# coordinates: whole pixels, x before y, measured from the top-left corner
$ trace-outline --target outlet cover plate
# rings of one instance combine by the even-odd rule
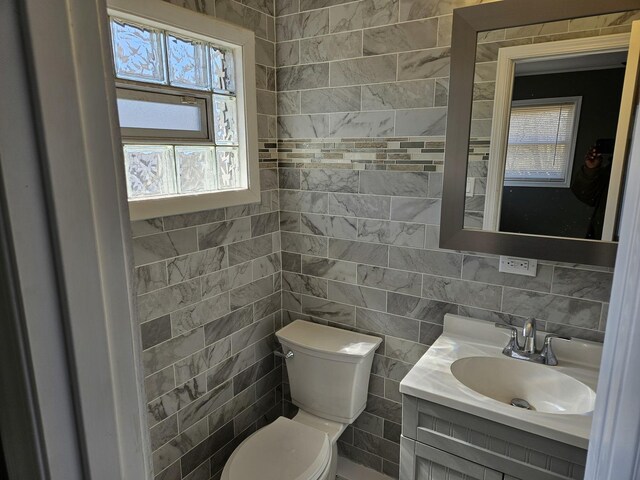
[[[517,257],[501,256],[499,264],[499,272],[535,277],[537,274],[537,260],[533,259],[519,258]]]

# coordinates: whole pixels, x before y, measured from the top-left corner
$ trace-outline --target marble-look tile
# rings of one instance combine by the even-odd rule
[[[517,315],[513,315],[497,311],[492,311],[466,306],[460,305],[458,311],[458,315],[484,320],[493,323],[499,322],[512,325],[521,326],[524,324],[525,318]],[[543,321],[537,326],[541,329],[543,329],[544,323]]]
[[[276,117],[272,115],[267,115],[257,114],[258,128],[258,138],[277,138],[277,124]]]
[[[379,245],[361,242],[330,238],[329,241],[329,257],[341,260],[380,266],[387,266],[388,262],[388,247],[385,245]]]
[[[270,254],[273,252],[273,246],[272,235],[263,235],[265,236],[258,237],[248,240],[232,244],[228,246],[229,260],[229,265],[232,266]]]
[[[250,325],[234,333],[231,338],[232,342],[232,348],[233,354],[237,353],[241,350],[270,334],[274,334],[274,323],[273,318],[269,316]]]
[[[361,107],[361,89],[358,85],[354,87],[344,87],[320,89],[307,90],[300,92],[301,97],[299,110],[303,113],[321,113],[340,112],[359,111]]]
[[[278,173],[276,168],[259,168],[260,180],[260,184],[261,190],[274,190],[278,189]]]
[[[281,92],[286,91],[315,88],[320,88],[329,86],[329,63],[318,63],[314,64],[285,67],[281,67],[277,69],[277,91]]]
[[[136,266],[152,263],[181,255],[191,253],[197,250],[196,228],[189,228],[160,234],[150,235],[139,237],[133,239],[133,251],[134,261]]]
[[[214,432],[224,425],[232,420],[239,413],[254,403],[256,399],[255,388],[248,388],[240,393],[208,415],[208,419],[210,427],[210,431]]]
[[[276,115],[276,96],[275,92],[268,91],[264,90],[256,90],[257,102],[257,113],[265,115]],[[258,135],[264,137],[269,137],[269,135]]]
[[[274,1],[270,0],[243,0],[243,4],[260,11],[268,15],[273,16],[275,15],[275,8]]]
[[[379,457],[373,454],[360,449],[341,441],[337,442],[338,454],[340,456],[346,457],[354,462],[372,470],[378,472],[381,470],[382,464],[382,459]],[[341,479],[343,478],[337,475],[336,479]]]
[[[180,229],[199,225],[221,221],[225,219],[225,214],[224,209],[214,209],[205,211],[166,217],[163,218],[164,227],[167,231],[176,229]]]
[[[168,286],[166,262],[157,262],[159,263],[150,264],[135,268],[135,290],[138,295],[144,294]]]
[[[355,240],[357,236],[357,218],[327,215],[309,214],[301,214],[300,219],[300,231],[304,233],[323,236]]]
[[[331,137],[382,137],[394,135],[394,126],[395,116],[393,111],[381,111],[379,112],[334,113],[329,114],[330,127],[329,132]]]
[[[380,110],[410,108],[430,107],[434,106],[434,102],[435,80],[425,80],[368,85],[362,86],[362,110]]]
[[[392,422],[388,420],[384,420],[384,432],[383,437],[396,443],[399,443],[401,434],[401,430],[402,426],[399,424]],[[397,478],[397,472],[395,476]]]
[[[278,231],[279,227],[279,217],[278,212],[271,212],[273,213],[261,214],[263,215],[252,216],[250,220],[251,226],[251,237],[255,237],[264,235]]]
[[[559,324],[557,324],[550,322],[546,322],[546,326],[545,331],[563,336],[582,339],[602,343],[604,340],[605,332]]]
[[[438,300],[445,302],[454,303],[493,310],[499,310],[501,305],[502,287],[467,281],[426,275],[423,278],[423,287],[422,296],[428,298]]]
[[[278,41],[285,41],[327,34],[329,29],[329,14],[328,10],[314,10],[312,11],[276,18],[276,34]]]
[[[396,81],[397,60],[396,55],[382,55],[372,57],[332,62],[330,72],[330,86],[343,86]]]
[[[459,278],[462,264],[462,255],[453,253],[448,253],[437,251],[406,248],[391,246],[389,254],[389,266],[397,269],[444,276]]]
[[[300,173],[301,169],[295,168],[278,168],[279,180],[279,189],[300,189],[300,181],[301,177]]]
[[[223,294],[211,297],[182,309],[171,314],[172,327],[173,335],[177,335],[182,333],[187,332],[212,320],[226,314],[230,311],[228,294]]]
[[[145,350],[171,338],[171,323],[169,314],[165,316],[140,324],[141,341],[143,350]]]
[[[300,40],[300,63],[306,64],[353,58],[362,56],[362,32],[354,31],[356,32],[350,32],[319,36]]]
[[[367,404],[365,411],[382,418],[400,424],[402,420],[401,418],[402,414],[402,404],[395,402],[373,395],[369,395],[367,399]]]
[[[329,10],[330,31],[333,33],[342,31],[357,30],[364,28],[386,25],[397,22],[398,16],[398,0],[361,0],[363,1],[354,2],[332,7]]]
[[[152,451],[154,451],[178,435],[177,415],[174,414],[153,427],[149,429],[150,434],[151,446]]]
[[[215,0],[215,15],[219,18],[246,28],[255,32],[258,38],[267,39],[267,15],[251,8],[246,7],[240,3],[233,0]]]
[[[329,200],[328,195],[322,192],[304,192],[280,190],[280,208],[283,210],[288,210],[294,212],[321,213],[327,213]]]
[[[289,312],[301,312],[301,295],[292,292],[284,291],[282,293],[282,308]],[[294,315],[296,318],[300,315]],[[293,317],[292,322],[294,318]]]
[[[449,78],[436,78],[435,97],[434,106],[448,106],[449,84]]]
[[[141,236],[164,232],[163,223],[162,218],[156,218],[152,219],[136,221],[131,222],[131,229],[133,238]]]
[[[404,80],[425,79],[443,77],[448,77],[450,70],[450,47],[439,47],[426,50],[412,52],[400,53],[398,57],[398,80]]]
[[[183,358],[196,352],[204,347],[204,335],[202,329],[197,329],[185,334],[171,339],[143,352],[143,364],[146,375],[157,372]]]
[[[426,353],[427,349],[425,345],[418,343],[389,336],[387,336],[385,343],[385,355],[390,358],[400,360],[407,363],[414,364]]]
[[[289,252],[304,254],[308,255],[325,256],[327,253],[327,238],[312,235],[300,234],[289,232],[281,232],[282,249]]]
[[[198,240],[199,248],[203,250],[240,241],[245,240],[251,237],[251,223],[249,218],[240,218],[235,220],[219,222],[198,227]]]
[[[358,190],[359,172],[347,169],[326,169],[314,168],[312,169],[301,169],[301,190],[308,190],[332,192],[337,192],[356,193]]]
[[[328,283],[326,279],[319,278],[311,276],[288,272],[283,272],[282,278],[283,284],[283,289],[287,291],[314,296],[320,298],[327,298],[328,294]]]
[[[542,292],[550,292],[553,272],[553,267],[546,264],[538,264],[537,274],[536,277],[530,277],[499,272],[499,259],[494,257],[484,257],[469,255],[465,255],[463,263],[462,274],[463,279],[475,281],[490,284],[500,285]]]
[[[390,222],[378,220],[360,220],[358,223],[358,240],[362,241],[420,248],[424,246],[425,240],[425,225],[396,222]]]
[[[287,271],[301,273],[301,255],[299,254],[282,251],[281,253],[282,259],[282,270]]]
[[[383,436],[383,426],[384,420],[377,416],[371,414],[365,411],[359,415],[357,419],[352,423],[353,427],[373,434],[379,436]]]
[[[259,320],[274,314],[279,314],[282,308],[281,296],[281,286],[277,285],[274,285],[274,289],[275,293],[256,301],[254,305],[254,320]],[[276,277],[280,279],[280,276]]]
[[[348,325],[355,325],[355,307],[350,305],[343,304],[323,299],[305,295],[301,295],[302,305],[302,313],[333,322]]]
[[[303,274],[315,276],[343,282],[356,283],[356,264],[354,263],[318,257],[306,256],[301,257],[301,271]]]
[[[434,17],[429,19],[411,22],[405,22],[381,27],[366,29],[363,32],[363,51],[364,55],[376,55],[399,52],[421,50],[437,46],[437,28],[438,20]]]
[[[281,270],[281,262],[280,251],[254,260],[253,261],[252,267],[253,271],[253,279],[259,279],[271,275],[275,274]]]
[[[552,286],[551,293],[604,302],[608,302],[610,298],[613,278],[613,273],[555,267]]]
[[[231,356],[231,337],[228,336],[219,341],[214,343],[207,347],[179,361],[174,364],[176,380],[178,384],[184,383],[188,380],[202,374],[210,368],[225,360]]]
[[[293,13],[297,13],[299,10],[299,0],[275,0],[275,15],[279,17],[280,16],[288,15]]]
[[[217,408],[225,403],[232,398],[232,382],[228,381],[206,393],[206,394],[180,411],[178,415],[180,430],[183,431],[200,421]]]
[[[301,232],[301,214],[297,212],[293,212],[281,211],[280,214],[280,231]],[[309,232],[302,232],[305,233],[311,233]]]
[[[277,120],[278,134],[278,138],[320,138],[327,137],[329,132],[329,116],[325,114],[316,114],[314,115],[295,115],[279,116]]]
[[[236,375],[250,366],[255,363],[255,347],[250,347],[243,350],[213,367],[207,371],[207,386],[209,390],[216,388],[218,386],[223,384],[231,379]]]
[[[435,324],[430,322],[424,321],[420,321],[420,326],[419,343],[430,346],[442,335],[443,331],[443,326],[440,324]],[[454,311],[449,313],[455,313]]]
[[[435,225],[439,225],[440,221],[440,215],[441,205],[440,200],[428,198],[410,198],[392,197],[391,206],[391,219]]]
[[[386,310],[386,293],[382,290],[358,286],[350,284],[333,281],[329,281],[328,288],[328,298],[335,301],[346,304],[382,311]]]
[[[634,10],[626,12],[590,17],[580,18],[574,18],[569,21],[569,30],[572,31],[588,30],[592,29],[629,24],[638,19],[640,19],[640,10]]]
[[[225,208],[227,220],[229,220],[244,217],[261,213],[266,213],[272,211],[272,206],[271,197],[277,192],[261,192],[261,197],[260,202],[238,205]]]
[[[396,113],[396,135],[409,136],[444,136],[446,132],[447,109],[442,107],[435,107],[424,109],[398,110]]]
[[[170,365],[146,377],[144,381],[144,386],[146,397],[146,401],[148,402],[168,392],[174,388],[176,384],[173,366]]]
[[[332,193],[329,196],[329,213],[333,214],[360,217],[363,218],[388,219],[390,214],[390,198],[381,196]]]
[[[235,310],[250,304],[273,293],[273,278],[269,276],[250,283],[246,285],[230,291],[230,302],[231,310]]]
[[[273,371],[275,366],[274,356],[270,354],[238,374],[233,379],[234,393],[237,394],[254,384],[261,378]],[[273,399],[273,392],[270,393]],[[267,392],[263,392],[264,396]],[[240,427],[241,431],[244,427]]]
[[[181,479],[181,471],[180,462],[176,460],[176,462],[161,472],[154,476],[154,480],[177,480]],[[171,1],[177,1],[173,0]]]
[[[206,462],[197,467],[186,476],[182,478],[185,480],[208,480],[211,478],[211,474],[210,463]]]
[[[402,294],[389,292],[387,298],[387,311],[391,313],[417,319],[426,321],[435,324],[442,325],[445,314],[450,313],[456,314],[458,310],[458,306],[449,303],[421,298]]]
[[[429,173],[425,172],[367,171],[360,172],[360,193],[367,194],[418,197],[428,197],[428,185]]]
[[[356,310],[356,327],[366,331],[379,334],[388,335],[413,341],[417,341],[419,336],[419,322],[416,320],[358,307]]]
[[[157,423],[174,414],[190,403],[206,393],[206,380],[204,374],[191,379],[173,390],[149,403],[147,408],[151,423]]]
[[[223,247],[218,247],[175,258],[167,262],[168,278],[169,284],[173,285],[190,279],[220,270],[227,267],[227,261],[226,252]]]
[[[372,435],[366,432],[359,430],[355,430],[354,435],[354,446],[368,452],[373,453],[383,458],[399,464],[399,444],[390,441],[377,436]]]
[[[290,92],[277,92],[277,110],[279,115],[296,115],[301,113],[301,107],[300,92],[296,91]]]
[[[520,315],[562,324],[596,330],[599,326],[602,304],[596,302],[528,291],[509,288],[504,289],[502,312]]]
[[[438,18],[438,40],[437,45],[441,47],[447,46],[451,46],[452,24],[452,15],[446,15]]]
[[[358,265],[357,271],[358,277],[358,284],[374,287],[388,291],[399,292],[414,295],[420,295],[422,279],[420,274],[385,268],[366,265]]]
[[[421,18],[425,18],[449,14],[456,8],[484,3],[492,0],[400,0],[400,20],[403,21]]]
[[[341,4],[350,2],[352,0],[300,0],[300,10],[302,11],[320,8],[323,8]]]
[[[476,62],[490,62],[497,61],[500,49],[513,46],[527,45],[532,43],[532,38],[526,38],[524,39],[516,39],[505,41],[499,41],[487,43],[482,43],[478,44],[476,54]]]
[[[138,318],[141,323],[175,311],[179,309],[197,302],[201,300],[201,293],[200,280],[196,279],[155,291],[138,297]]]
[[[234,420],[234,427],[237,436],[247,428],[249,428],[275,406],[275,397],[272,392],[260,398],[250,407],[241,412]]]
[[[237,446],[249,435],[256,429],[249,428],[244,432],[234,438],[234,434],[233,422],[229,422],[219,429],[205,441],[192,450],[193,454],[189,453],[191,457],[188,462],[184,461],[185,457],[183,457],[181,468],[183,473],[186,471],[191,472],[198,465],[210,457],[210,465],[211,471],[221,473],[227,460]],[[213,479],[219,479],[218,475],[214,474]],[[211,452],[216,452],[212,457]]]

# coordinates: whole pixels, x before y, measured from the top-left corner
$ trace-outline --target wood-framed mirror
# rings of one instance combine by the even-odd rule
[[[629,134],[635,118],[640,50],[640,0],[504,0],[453,10],[451,62],[440,241],[440,248],[613,267],[615,261],[619,218],[626,177]]]

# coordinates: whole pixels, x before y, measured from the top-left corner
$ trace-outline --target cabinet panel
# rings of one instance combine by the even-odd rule
[[[401,448],[408,457],[410,452],[413,452],[411,460],[403,456],[401,465],[400,480],[503,480],[503,475],[498,472],[435,448],[403,437],[401,441]]]

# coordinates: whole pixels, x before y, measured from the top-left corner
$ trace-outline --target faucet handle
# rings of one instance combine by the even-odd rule
[[[515,326],[507,324],[503,324],[497,322],[493,325],[497,328],[509,330],[511,331],[511,336],[510,341],[505,350],[507,349],[514,348],[519,349],[520,345],[518,337],[518,331],[519,329]]]
[[[553,333],[549,333],[545,335],[544,341],[544,345],[540,354],[543,359],[545,364],[551,366],[557,366],[558,362],[557,358],[552,348],[552,340],[556,339],[566,341],[570,341],[572,337],[563,336]]]

